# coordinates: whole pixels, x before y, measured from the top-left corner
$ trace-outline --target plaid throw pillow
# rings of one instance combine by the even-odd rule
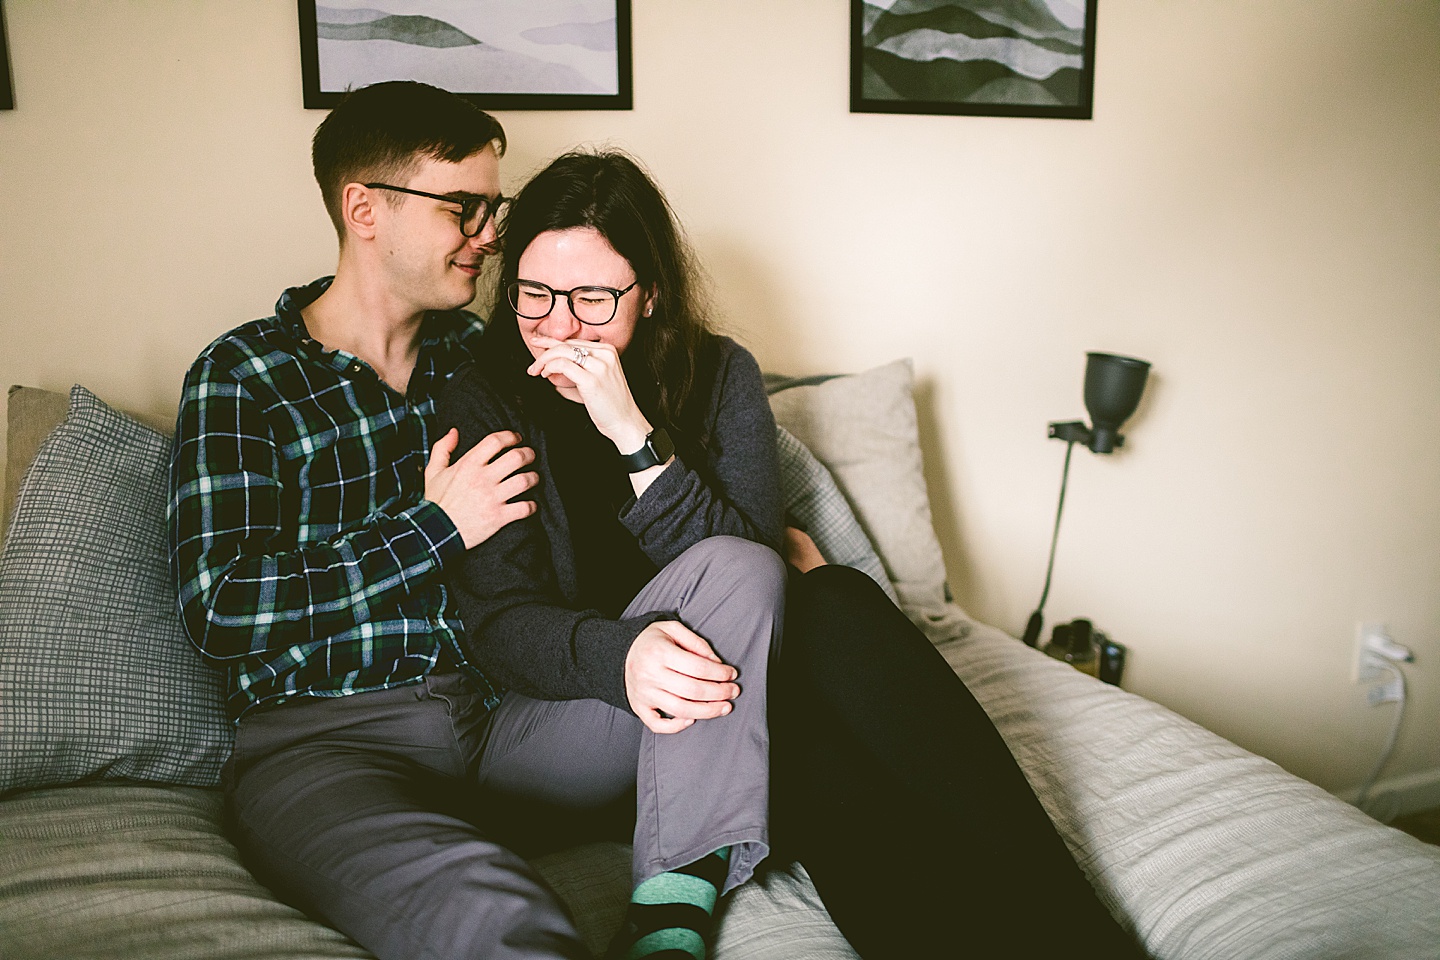
[[[215,785],[233,735],[223,705],[221,676],[202,662],[180,627],[165,540],[165,509],[170,442],[165,436],[110,408],[78,385],[72,389],[68,417],[44,443],[20,487],[12,523],[0,557],[0,790],[63,784],[89,778],[120,778],[199,786]]]
[[[821,554],[830,563],[853,567],[873,578],[898,605],[898,598],[877,554],[829,472],[802,443],[781,426],[777,431],[777,446],[781,489],[786,516],[786,523],[804,530],[815,543]]]

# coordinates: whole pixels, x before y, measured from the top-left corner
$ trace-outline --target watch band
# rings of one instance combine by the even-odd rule
[[[633,453],[621,455],[621,460],[628,473],[636,473],[668,461],[674,452],[674,446],[665,428],[656,428],[650,432],[641,448]]]

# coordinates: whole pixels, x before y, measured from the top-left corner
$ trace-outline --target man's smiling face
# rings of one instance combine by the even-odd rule
[[[474,238],[462,235],[460,198],[477,195],[494,199],[500,196],[499,159],[493,147],[489,146],[457,163],[431,159],[422,160],[399,186],[427,193],[457,197],[455,204],[376,188],[377,231],[393,295],[409,301],[417,311],[455,309],[469,304],[475,298],[476,282],[485,257],[496,252],[496,226],[492,217]]]

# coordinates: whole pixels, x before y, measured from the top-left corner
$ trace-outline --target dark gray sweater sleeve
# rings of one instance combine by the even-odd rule
[[[703,473],[677,457],[638,499],[634,498],[621,510],[620,519],[652,562],[662,568],[696,543],[710,536],[731,535],[780,549],[782,522],[775,421],[764,388],[759,367],[752,355],[730,339],[721,339],[722,353],[708,412],[711,429],[710,446]]]
[[[656,612],[639,618],[612,620],[593,610],[578,610],[567,604],[552,561],[551,535],[566,536],[563,531],[546,531],[545,518],[563,515],[551,507],[508,525],[468,551],[461,563],[446,570],[465,628],[464,651],[478,669],[512,689],[538,699],[558,700],[596,698],[629,712],[624,681],[624,663],[632,642],[647,625],[667,616]],[[496,398],[485,380],[472,370],[450,381],[437,402],[438,436],[456,426],[461,440],[453,459],[496,430],[514,430],[526,436],[518,417]],[[545,482],[523,495],[526,500],[558,497],[553,483]]]

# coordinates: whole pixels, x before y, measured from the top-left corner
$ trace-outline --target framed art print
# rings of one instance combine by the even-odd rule
[[[851,112],[943,114],[1090,119],[1092,115],[1097,0],[851,0]]]
[[[0,110],[14,110],[14,101],[12,81],[8,56],[8,44],[5,32],[3,0],[0,0]]]
[[[305,108],[327,108],[336,105],[347,90],[386,80],[406,79],[425,82],[465,96],[486,109],[632,109],[630,0],[346,0],[299,0],[302,78]]]

